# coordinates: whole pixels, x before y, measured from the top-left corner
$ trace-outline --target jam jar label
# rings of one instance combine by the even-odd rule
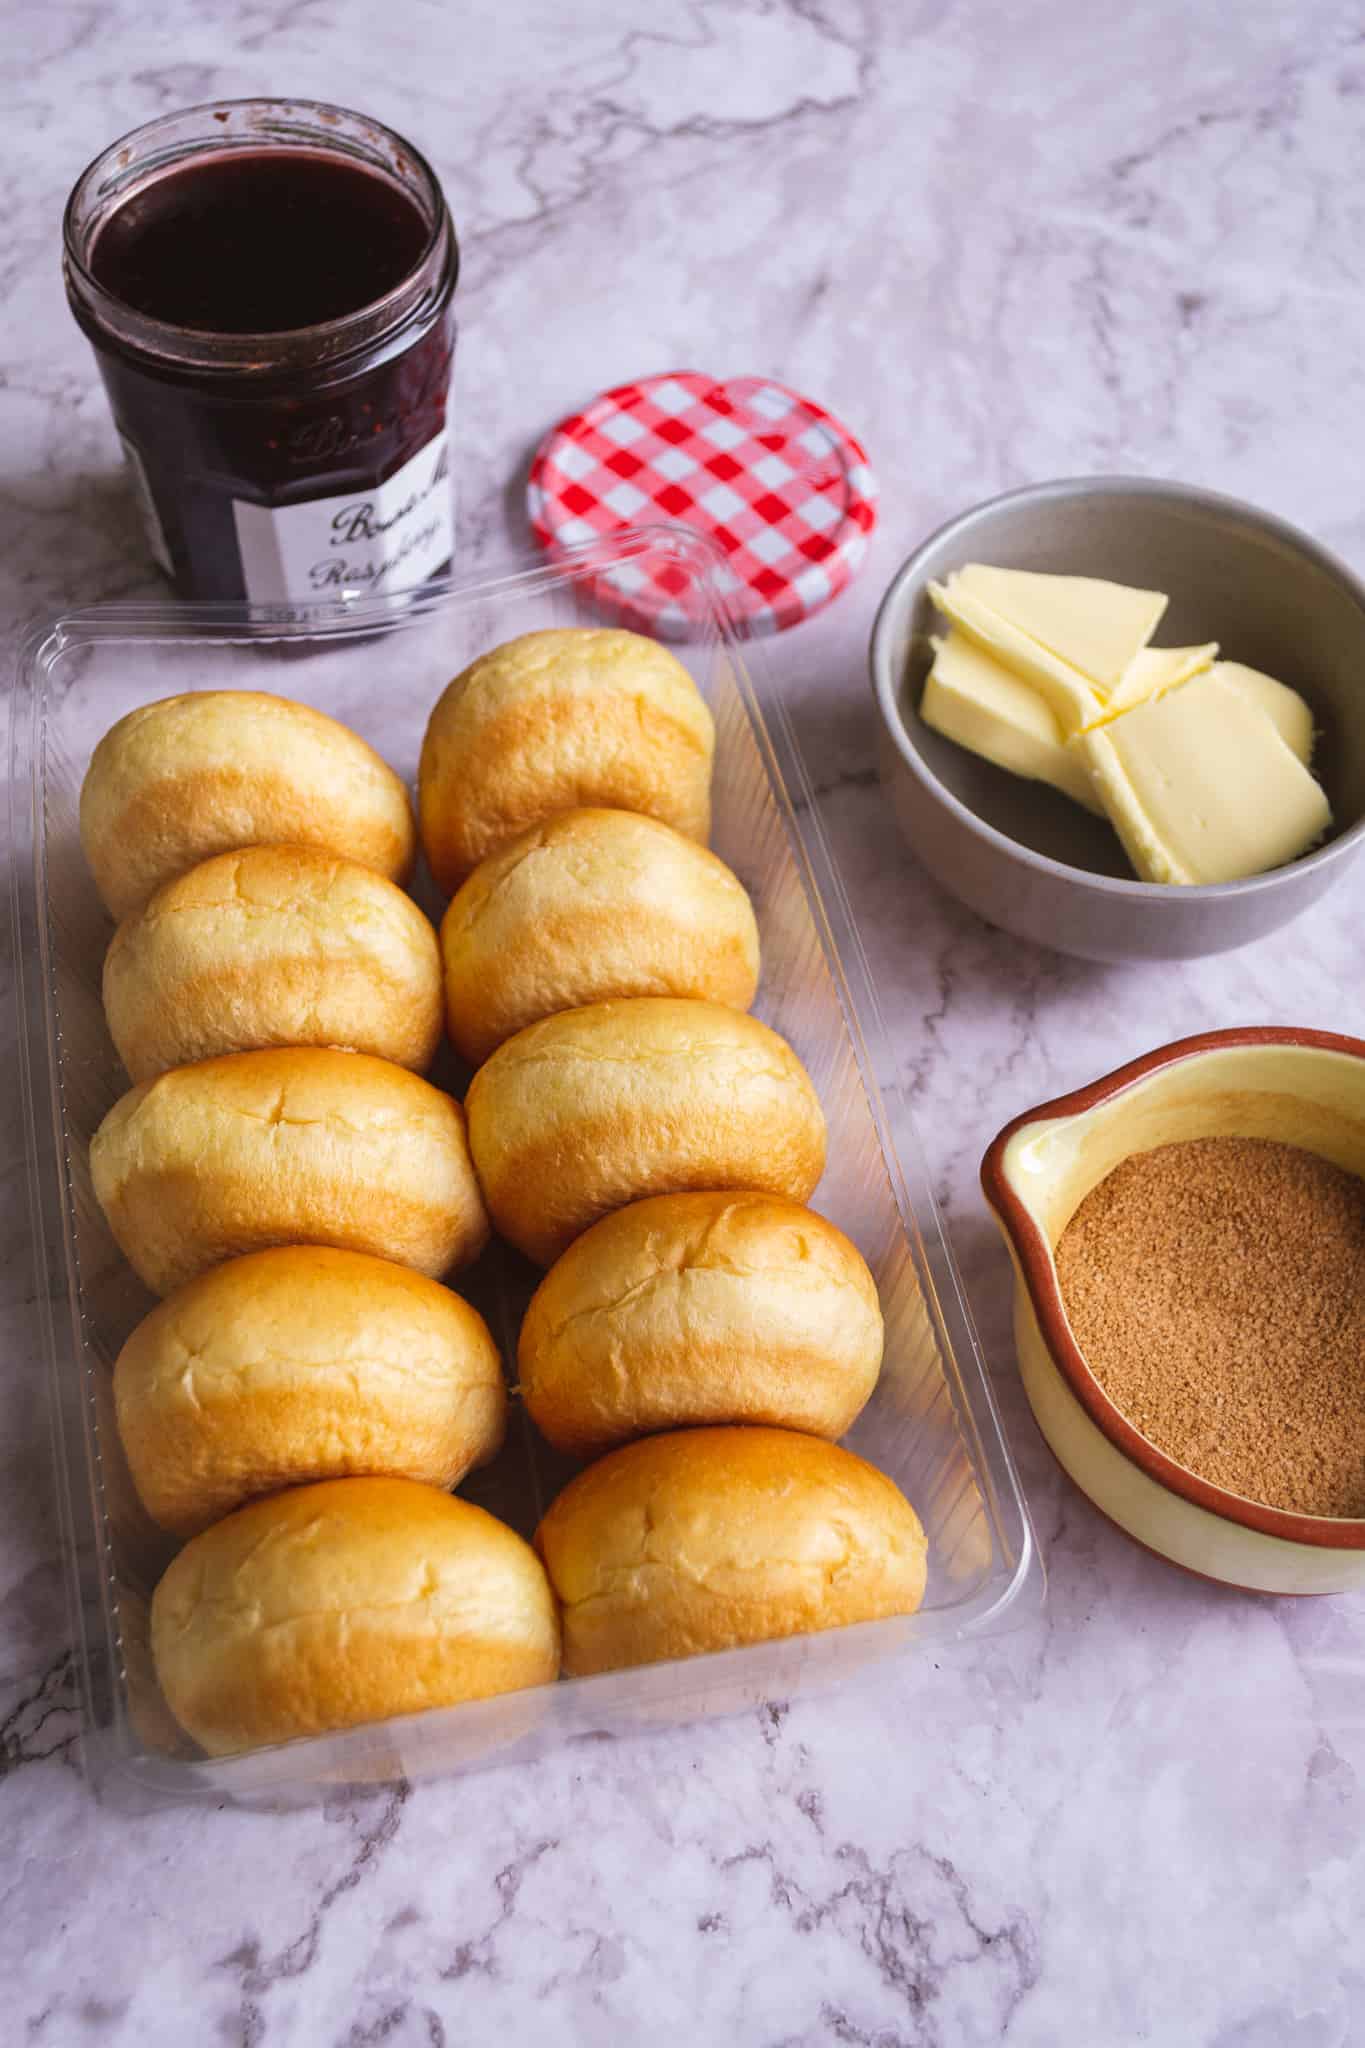
[[[286,506],[262,506],[234,499],[233,512],[246,596],[252,602],[327,600],[349,589],[380,594],[418,584],[449,561],[454,543],[447,433],[445,428],[382,485]]]

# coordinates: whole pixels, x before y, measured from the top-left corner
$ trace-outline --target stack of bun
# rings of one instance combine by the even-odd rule
[[[884,1336],[875,1282],[854,1245],[807,1206],[825,1167],[826,1127],[814,1085],[791,1046],[748,1012],[759,982],[757,927],[745,890],[704,846],[709,820],[710,720],[685,671],[664,648],[619,631],[534,633],[495,649],[452,682],[433,713],[422,754],[419,809],[428,862],[454,896],[441,927],[448,1032],[477,1070],[465,1096],[472,1156],[494,1228],[547,1272],[528,1307],[518,1348],[522,1397],[535,1424],[556,1448],[597,1462],[568,1484],[535,1537],[561,1605],[565,1671],[593,1672],[914,1610],[925,1589],[925,1539],[915,1514],[891,1480],[837,1444],[874,1389]]]
[[[623,631],[571,629],[527,635],[488,652],[451,683],[431,714],[418,774],[421,838],[432,876],[451,899],[439,936],[404,891],[416,844],[403,785],[356,735],[310,708],[247,691],[183,695],[132,713],[99,743],[82,794],[81,833],[93,875],[118,924],[103,977],[109,1028],[133,1082],[91,1141],[93,1186],[123,1253],[162,1302],[129,1338],[115,1368],[116,1413],[135,1484],[151,1516],[186,1542],[153,1599],[153,1652],[166,1700],[187,1731],[214,1755],[549,1680],[562,1668],[589,1672],[913,1610],[923,1595],[926,1547],[916,1516],[890,1480],[838,1445],[878,1378],[883,1330],[874,1281],[854,1245],[806,1205],[825,1167],[826,1127],[814,1086],[792,1047],[749,1013],[760,979],[757,922],[743,885],[709,850],[711,714],[684,667],[657,643]],[[478,1313],[438,1283],[481,1252],[489,1222],[545,1273],[525,1315],[517,1360],[526,1409],[552,1446],[593,1463],[555,1501],[530,1545],[449,1489],[500,1447],[506,1415],[500,1357]],[[463,1106],[426,1080],[442,1021],[474,1073]]]
[[[131,1475],[150,1517],[184,1543],[152,1599],[152,1650],[162,1689],[178,1721],[212,1755],[552,1680],[561,1662],[556,1601],[531,1546],[479,1508],[446,1492],[501,1447],[507,1407],[501,1357],[483,1318],[438,1281],[477,1256],[489,1236],[460,1103],[423,1077],[442,1039],[441,955],[433,926],[404,890],[417,848],[411,803],[401,780],[356,734],[310,707],[255,692],[203,692],[151,703],[119,722],[97,745],[82,791],[80,825],[89,867],[118,926],[106,957],[102,992],[111,1036],[134,1084],[111,1108],[91,1142],[91,1181],[118,1244],[148,1289],[164,1298],[127,1339],[114,1368],[115,1412]]]

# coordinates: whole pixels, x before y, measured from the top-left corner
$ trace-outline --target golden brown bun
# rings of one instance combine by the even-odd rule
[[[355,732],[308,706],[264,692],[206,691],[175,696],[138,708],[116,723],[95,747],[80,795],[80,834],[100,896],[119,921],[141,906],[156,887],[212,855],[250,844],[294,843],[323,847],[401,881],[410,872],[416,841],[409,797],[401,780]]]
[[[419,1071],[429,1066],[440,1040],[442,1011],[439,946],[431,923],[404,892],[372,869],[309,846],[257,846],[218,855],[162,885],[115,933],[104,966],[103,1001],[112,1038],[133,1081],[148,1080],[174,1066],[233,1051],[292,1045],[329,1045],[367,1052]]]
[[[506,1404],[499,1352],[482,1317],[459,1296],[406,1267],[356,1252],[307,1245],[267,1250],[219,1265],[181,1287],[145,1319],[126,1342],[115,1366],[114,1389],[119,1431],[138,1493],[153,1520],[181,1537],[195,1533],[252,1498],[307,1481],[358,1475],[401,1476],[448,1488],[495,1453],[503,1438]]]
[[[683,664],[652,639],[622,630],[567,628],[530,633],[493,649],[452,680],[432,712],[421,753],[418,789],[422,841],[434,878],[448,895],[483,858],[521,831],[562,810],[595,805],[646,813],[703,842],[708,836],[714,728],[710,713]]]
[[[756,992],[759,968],[758,934],[750,899],[732,871],[704,848],[655,819],[624,811],[580,808],[534,826],[480,864],[455,895],[441,927],[448,1030],[463,1057],[476,1065],[512,1034],[555,1012],[612,997],[663,995],[702,998],[747,1010]]]
[[[90,1143],[93,1189],[120,1247],[146,1285],[162,1295],[225,1259],[278,1244],[317,1243],[378,1255],[435,1276],[473,1259],[486,1243],[488,1224],[469,1158],[463,1113],[454,1099],[401,1067],[358,1053],[303,1048],[236,1053],[174,1070],[129,1091],[111,1108]]]
[[[300,1487],[251,1504],[194,1538],[169,1566],[152,1599],[151,1634],[158,1681],[177,1720],[210,1755],[225,1754],[550,1682],[558,1674],[559,1642],[555,1607],[543,1569],[529,1546],[510,1529],[471,1503],[403,1478],[348,1478]]]
[[[563,1669],[573,1677],[916,1611],[924,1594],[927,1546],[918,1517],[893,1481],[845,1448],[788,1430],[724,1428],[688,1430],[641,1440],[610,1453],[571,1482],[546,1514],[534,1538],[562,1607]]]
[[[875,1387],[883,1350],[883,1326],[875,1282],[855,1246],[828,1221],[793,1202],[767,1194],[697,1192],[656,1196],[609,1215],[576,1240],[542,1281],[527,1310],[519,1339],[519,1377],[524,1403],[537,1426],[555,1447],[584,1458],[641,1434],[696,1424],[746,1423],[776,1425],[836,1439],[848,1429]]]
[[[546,1018],[505,1042],[476,1074],[466,1097],[471,1152],[495,1227],[530,1258],[548,1266],[597,1218],[647,1195],[703,1188],[755,1189],[807,1200],[824,1170],[825,1121],[811,1081],[791,1048],[771,1029],[746,1014],[711,1003],[669,998],[639,998],[594,1004]]]

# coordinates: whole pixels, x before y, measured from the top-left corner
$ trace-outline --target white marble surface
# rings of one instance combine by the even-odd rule
[[[95,371],[58,287],[58,216],[74,173],[112,135],[161,110],[216,94],[303,90],[369,108],[419,138],[441,170],[465,243],[457,404],[463,564],[474,569],[516,541],[526,454],[545,424],[607,382],[666,366],[777,373],[835,407],[865,436],[883,480],[883,522],[864,578],[824,619],[775,647],[860,913],[1052,1573],[1046,1625],[1010,1641],[885,1672],[844,1696],[457,1781],[275,1814],[183,1809],[134,1820],[95,1807],[79,1777],[14,1122],[6,1124],[0,1499],[0,2037],[49,2044],[615,2043],[952,2048],[1150,2043],[1166,2048],[1347,2048],[1364,2040],[1365,1603],[1255,1601],[1187,1581],[1126,1544],[1058,1481],[1022,1407],[1009,1346],[1006,1265],[974,1188],[978,1153],[1008,1114],[1179,1032],[1251,1018],[1362,1027],[1359,884],[1283,935],[1222,961],[1128,971],[1072,964],[1003,939],[956,910],[906,863],[875,780],[863,647],[877,591],[911,543],[951,511],[1011,483],[1100,468],[1167,473],[1258,498],[1365,566],[1359,430],[1365,393],[1365,48],[1358,10],[1332,0],[1091,8],[1075,0],[693,0],[659,12],[630,1],[227,0],[8,2],[0,506],[6,623],[60,601],[150,588]]]

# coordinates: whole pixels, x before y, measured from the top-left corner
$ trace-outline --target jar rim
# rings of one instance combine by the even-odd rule
[[[93,316],[114,327],[122,341],[145,356],[182,370],[192,368],[210,373],[275,375],[301,361],[328,365],[386,338],[434,295],[447,296],[458,278],[459,245],[441,184],[427,157],[400,133],[374,117],[324,101],[271,95],[200,102],[139,124],[106,146],[83,168],[68,197],[62,222],[63,266],[69,293]],[[408,171],[430,214],[426,240],[410,271],[384,294],[346,313],[304,327],[235,333],[185,326],[143,313],[95,278],[87,260],[108,220],[132,195],[193,160],[235,150],[264,148],[321,150],[390,178],[396,169]],[[245,111],[271,119],[242,133],[206,134],[166,148],[163,158],[135,168],[122,188],[113,181],[87,222],[78,221],[80,207],[100,179],[139,146],[203,115],[224,123]],[[338,127],[347,122],[393,154],[388,163],[378,149],[368,153]],[[314,124],[307,130],[290,126],[289,114]]]

